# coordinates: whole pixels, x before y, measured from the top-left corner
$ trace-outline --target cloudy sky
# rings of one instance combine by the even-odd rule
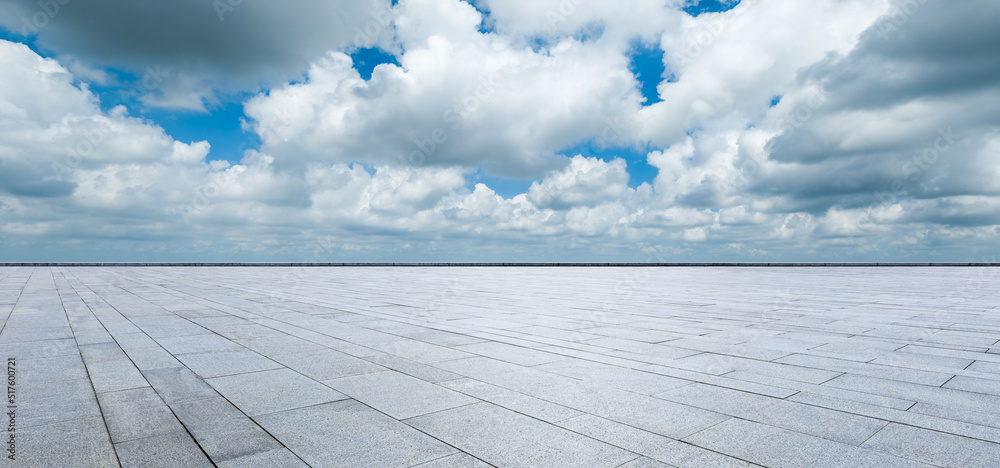
[[[1000,2],[993,0],[741,0],[472,0],[196,0],[154,1],[0,0],[0,261],[995,261],[1000,239]]]

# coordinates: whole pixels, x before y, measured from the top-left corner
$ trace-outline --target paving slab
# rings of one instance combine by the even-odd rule
[[[177,359],[201,377],[206,378],[240,374],[281,368],[280,364],[257,353],[246,349],[232,351],[209,351],[174,355]]]
[[[406,423],[488,463],[497,466],[522,467],[552,466],[571,467],[615,467],[637,458],[636,454],[514,412],[492,404],[484,402],[409,419]]]
[[[978,411],[970,410],[957,411],[953,408],[945,406],[925,403],[916,403],[908,409],[910,412],[967,422],[978,425],[1000,428],[1000,408],[983,408]]]
[[[172,404],[171,409],[214,463],[219,463],[230,460],[249,457],[256,454],[282,449],[282,445],[229,401],[221,397],[215,397],[211,399]]]
[[[360,358],[338,351],[330,349],[325,349],[320,351],[313,351],[301,353],[283,354],[271,357],[277,362],[285,366],[311,378],[320,381],[361,374],[386,371],[386,368]]]
[[[805,466],[842,467],[846,468],[863,466],[880,467],[902,467],[932,466],[907,458],[902,458],[787,430],[764,424],[734,418],[688,437],[683,440],[694,445],[718,452],[725,453],[761,465],[771,467],[800,467]]]
[[[991,379],[979,378],[963,376],[956,376],[945,384],[943,388],[957,389],[970,392],[987,394],[991,395],[1000,396],[1000,374],[997,378]]]
[[[208,399],[219,395],[216,391],[200,377],[186,367],[165,367],[160,368],[144,370],[143,375],[152,386],[158,395],[166,402],[171,405],[178,403]]]
[[[246,414],[253,416],[326,403],[346,399],[346,396],[318,382],[289,369],[277,369],[208,379],[207,383]]]
[[[344,400],[336,402],[263,415],[257,419],[264,428],[304,461],[313,466],[392,467],[406,467],[434,460],[459,451],[403,423],[389,417],[353,400]]]
[[[559,355],[504,343],[492,342],[483,342],[453,347],[455,349],[512,363],[525,366],[533,366],[557,361],[565,359]]]
[[[324,384],[397,419],[403,419],[474,403],[478,400],[446,388],[394,371],[370,373],[324,381]]]
[[[125,350],[128,356],[140,371],[144,371],[156,369],[179,367],[183,367],[183,364],[167,351],[157,346],[152,347],[132,348]]]
[[[116,444],[115,448],[122,468],[174,468],[182,466],[186,468],[206,468],[214,466],[186,431],[181,430],[151,437]]]
[[[1000,466],[1000,444],[987,442],[935,431],[896,424],[890,424],[865,442],[862,446],[897,456],[912,459],[939,466],[950,467],[986,468]]]
[[[985,272],[976,268],[765,268],[315,267],[234,267],[0,266],[0,357],[16,359],[15,384],[18,461],[30,466],[411,466],[444,467],[515,466],[721,467],[738,466],[998,466],[996,448],[1000,443],[1000,288],[968,289]]]
[[[65,421],[39,426],[24,427],[17,430],[17,438],[15,459],[11,465],[38,468],[71,468],[114,467],[118,466],[118,458],[101,416]],[[5,462],[10,462],[5,451]]]
[[[101,411],[97,399],[90,382],[86,379],[76,379],[27,384],[22,383],[20,387],[15,386],[15,391],[20,393],[19,397],[15,397],[17,421],[16,429],[26,427],[51,424],[64,421],[82,419],[101,416]]]
[[[215,463],[218,468],[308,468],[309,466],[292,452],[284,448],[257,453]]]
[[[433,383],[443,382],[460,378],[461,376],[430,365],[419,363],[408,359],[393,355],[387,354],[371,356],[362,359],[376,364],[385,368],[390,369]]]
[[[458,453],[417,465],[414,468],[488,468],[492,466],[465,453]]]
[[[160,398],[152,388],[142,388],[101,394],[98,396],[111,438],[116,444],[182,430],[182,426],[166,404]]]
[[[557,425],[598,440],[617,446],[658,461],[682,468],[699,468],[703,467],[722,468],[745,468],[753,465],[745,461],[659,435],[600,417],[587,414],[558,422]]]

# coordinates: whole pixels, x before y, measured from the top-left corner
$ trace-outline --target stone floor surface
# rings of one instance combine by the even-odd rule
[[[1000,268],[567,268],[0,267],[0,356],[9,368],[4,466],[49,467],[603,467],[999,467],[1000,458]]]

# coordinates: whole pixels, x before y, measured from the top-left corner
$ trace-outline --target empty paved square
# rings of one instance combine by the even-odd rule
[[[54,467],[224,466],[403,467],[831,467],[1000,467],[1000,268],[978,267],[307,267],[0,267],[0,356],[8,362],[8,419],[15,430],[6,445],[9,466]]]

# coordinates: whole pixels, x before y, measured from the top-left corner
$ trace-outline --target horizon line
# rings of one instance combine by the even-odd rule
[[[1000,263],[990,262],[0,262],[0,267],[999,267]]]

